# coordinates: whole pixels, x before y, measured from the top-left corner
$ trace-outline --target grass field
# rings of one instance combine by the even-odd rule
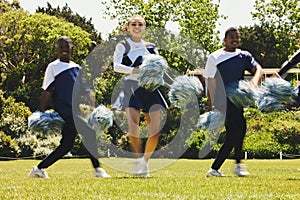
[[[222,173],[228,176],[219,178],[216,177],[206,178],[206,173],[210,166],[213,160],[194,160],[180,159],[161,169],[151,173],[151,178],[147,179],[135,178],[121,171],[114,170],[108,166],[104,166],[105,170],[113,177],[109,179],[100,179],[94,178],[93,174],[94,170],[91,166],[89,159],[63,159],[56,163],[47,170],[51,179],[37,179],[29,178],[28,174],[33,165],[37,165],[38,160],[0,161],[0,199],[5,200],[20,199],[24,200],[31,199],[82,199],[86,200],[93,199],[160,199],[185,199],[189,200],[194,199],[282,199],[300,199],[300,160],[247,160],[248,169],[252,176],[242,178],[234,175],[232,169],[234,163],[233,160],[227,160],[221,168]]]

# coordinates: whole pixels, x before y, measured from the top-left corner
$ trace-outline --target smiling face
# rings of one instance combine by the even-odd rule
[[[58,39],[57,48],[57,50],[59,54],[59,57],[60,61],[64,62],[68,62],[70,61],[72,46],[71,39],[65,36],[63,36]]]
[[[144,34],[146,29],[146,24],[144,18],[138,15],[136,16],[131,17],[128,23],[128,29],[127,29],[130,35],[132,40],[136,42],[139,42]]]
[[[224,40],[225,45],[225,49],[223,50],[230,52],[234,52],[239,45],[240,43],[240,34],[238,30],[234,29],[233,30],[229,30],[226,34]]]

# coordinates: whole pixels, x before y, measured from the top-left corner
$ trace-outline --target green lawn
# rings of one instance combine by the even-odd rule
[[[300,159],[294,160],[247,160],[248,169],[252,176],[243,178],[235,176],[232,171],[233,164],[233,160],[227,160],[221,168],[221,172],[227,175],[227,177],[217,178],[218,177],[206,178],[206,173],[210,166],[213,160],[192,160],[180,159],[165,167],[151,173],[151,178],[147,179],[135,178],[121,171],[115,170],[107,166],[103,166],[112,177],[111,179],[100,179],[94,178],[90,161],[87,159],[64,159],[59,161],[47,170],[51,179],[37,179],[29,178],[28,174],[34,164],[35,165],[40,161],[34,160],[0,161],[0,199],[18,199],[22,200],[31,199],[83,199],[87,200],[92,199],[146,199],[213,199],[213,200],[222,199],[300,199]],[[104,159],[106,164],[111,161],[116,163],[117,159]],[[150,167],[161,160],[153,159]]]

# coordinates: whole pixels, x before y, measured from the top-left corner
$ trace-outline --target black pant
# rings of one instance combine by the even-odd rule
[[[226,133],[226,138],[224,143],[220,149],[216,158],[213,164],[212,165],[212,169],[218,170],[224,162],[229,155],[232,149],[234,148],[234,157],[236,161],[236,163],[240,163],[241,160],[243,155],[242,154],[242,150],[243,142],[246,132],[246,121],[243,114],[243,108],[238,108],[228,100],[227,101],[227,107],[225,123]]]
[[[47,168],[53,164],[58,160],[68,153],[72,148],[74,144],[76,136],[78,132],[83,135],[84,143],[85,144],[87,149],[88,149],[89,154],[93,167],[96,168],[100,166],[98,159],[97,147],[96,142],[96,135],[94,130],[84,122],[81,118],[77,117],[74,120],[73,117],[70,117],[66,119],[62,130],[62,138],[60,141],[60,145],[49,155],[43,160],[39,163],[38,168],[40,169]],[[78,130],[77,132],[76,126]]]

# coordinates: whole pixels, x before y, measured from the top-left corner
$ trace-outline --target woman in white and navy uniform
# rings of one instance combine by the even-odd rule
[[[129,128],[128,132],[131,148],[136,157],[142,157],[137,160],[137,166],[133,173],[142,177],[149,177],[148,168],[148,161],[157,146],[160,134],[159,134],[161,114],[160,110],[167,107],[167,104],[159,90],[149,91],[144,88],[138,86],[137,78],[139,73],[139,67],[142,63],[143,56],[149,54],[159,54],[154,44],[148,43],[141,39],[145,32],[146,26],[144,18],[138,14],[130,18],[124,28],[129,33],[129,37],[117,44],[114,54],[114,71],[121,73],[126,74],[123,91],[124,95],[122,105],[125,109]],[[148,125],[148,137],[145,148],[144,153],[141,152],[141,140],[139,134],[140,111],[143,111]]]

